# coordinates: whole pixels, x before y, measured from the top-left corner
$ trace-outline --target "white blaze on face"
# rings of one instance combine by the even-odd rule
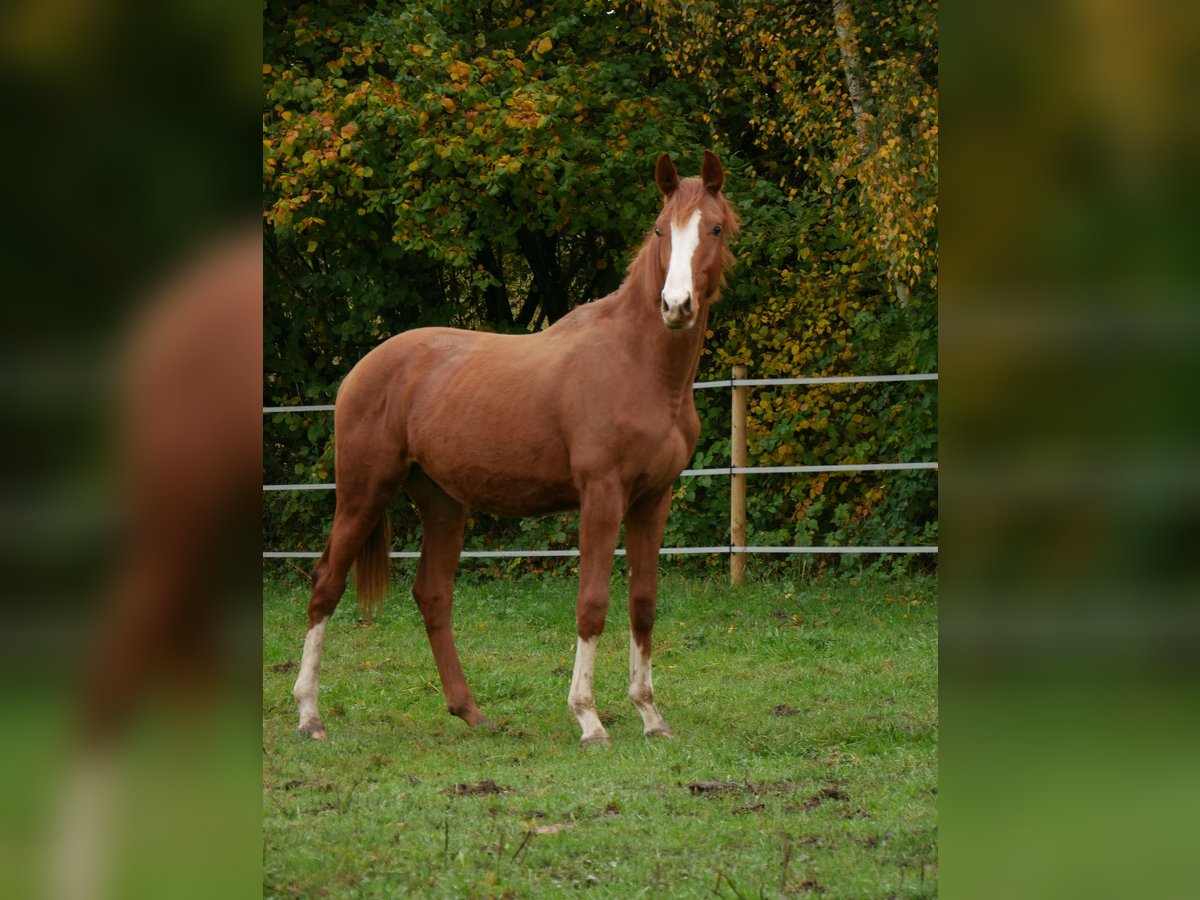
[[[680,309],[691,297],[693,286],[693,257],[700,240],[700,210],[695,210],[683,225],[672,221],[671,228],[672,251],[662,297],[666,307],[663,311],[664,318],[670,324],[672,320],[678,321],[682,313]]]

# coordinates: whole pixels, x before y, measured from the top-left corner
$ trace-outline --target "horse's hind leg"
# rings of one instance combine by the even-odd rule
[[[672,737],[673,732],[657,709],[653,691],[651,668],[651,638],[656,609],[658,555],[671,498],[670,490],[661,495],[640,499],[630,510],[626,518],[627,559],[629,572],[630,646],[630,679],[628,695],[642,717],[645,735]]]
[[[454,578],[462,546],[468,507],[455,500],[418,469],[414,469],[403,487],[416,504],[421,518],[423,531],[421,555],[413,586],[413,594],[423,618],[449,711],[473,727],[493,725],[477,707],[465,678],[455,646],[452,630],[452,611]]]
[[[318,681],[323,643],[328,622],[345,591],[347,576],[356,558],[369,540],[384,543],[379,549],[386,561],[386,508],[399,490],[397,482],[361,481],[346,473],[339,473],[338,496],[333,526],[325,549],[312,574],[313,587],[308,607],[308,626],[300,668],[293,692],[299,711],[299,731],[317,739],[325,739],[327,735],[318,710]]]

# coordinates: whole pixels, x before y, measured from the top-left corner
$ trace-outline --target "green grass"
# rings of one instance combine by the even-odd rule
[[[608,625],[596,663],[596,702],[613,741],[609,747],[578,748],[578,726],[565,703],[575,652],[573,579],[531,578],[459,587],[455,610],[459,652],[478,704],[498,725],[492,731],[472,731],[447,712],[419,615],[400,577],[375,627],[359,627],[349,591],[329,627],[322,667],[321,711],[331,739],[320,743],[298,736],[291,689],[304,636],[306,592],[272,583],[264,586],[263,766],[264,890],[267,895],[442,896],[542,896],[589,888],[598,896],[724,896],[923,897],[937,894],[937,587],[932,577],[862,577],[805,582],[772,581],[734,589],[717,581],[662,580],[655,640],[655,687],[660,709],[678,736],[672,740],[642,738],[639,714],[626,699],[628,629],[622,580],[615,580]],[[506,792],[458,795],[454,787],[489,781]],[[724,782],[698,794],[693,782]]]

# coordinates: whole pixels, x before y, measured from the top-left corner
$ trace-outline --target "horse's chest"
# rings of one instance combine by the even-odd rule
[[[647,429],[636,435],[635,446],[629,448],[626,459],[639,478],[652,482],[669,482],[674,480],[686,465],[693,454],[698,434],[698,426],[694,427],[688,421],[672,422],[669,427],[661,429]]]

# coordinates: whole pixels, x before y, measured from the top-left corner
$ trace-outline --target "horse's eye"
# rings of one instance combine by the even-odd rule
[[[712,228],[711,233],[715,236],[721,233],[722,229],[720,225],[717,225]]]
[[[657,226],[655,226],[654,231],[655,234],[660,237],[662,236],[662,232],[661,229]]]

